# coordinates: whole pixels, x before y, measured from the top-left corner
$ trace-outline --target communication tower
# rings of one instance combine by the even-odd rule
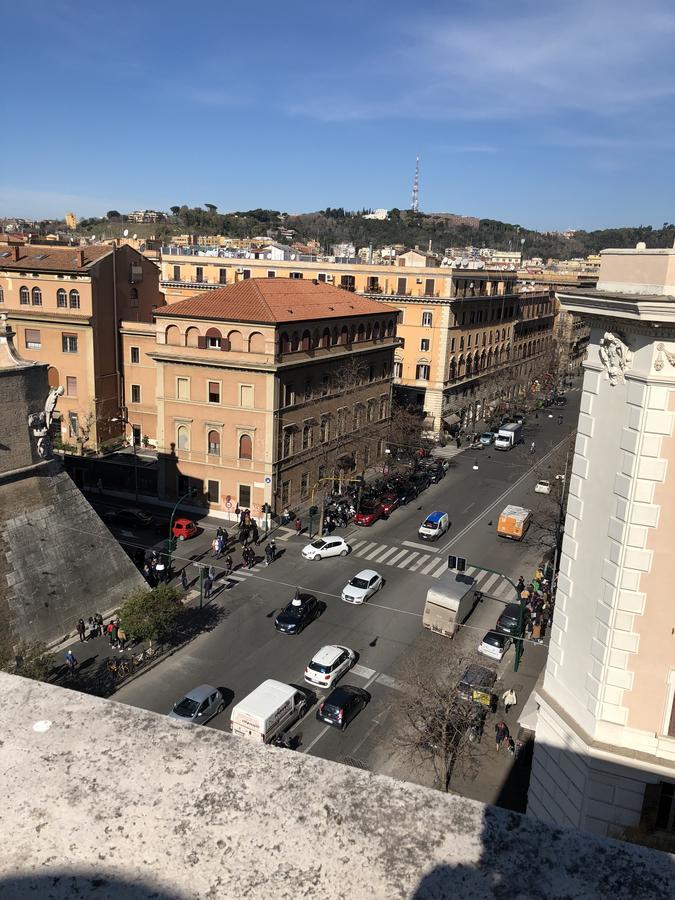
[[[419,155],[416,158],[416,165],[412,191],[412,196],[411,209],[413,213],[418,213],[419,209]]]

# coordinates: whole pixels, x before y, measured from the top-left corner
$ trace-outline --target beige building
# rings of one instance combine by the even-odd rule
[[[382,456],[390,416],[397,310],[374,300],[309,281],[250,279],[173,303],[155,313],[155,323],[123,322],[122,331],[126,400],[130,420],[159,450],[159,497],[172,498],[197,486],[199,503],[218,516],[232,516],[236,506],[247,507],[260,517],[263,504],[270,504],[276,513],[286,506],[297,506],[334,475],[353,476]]]
[[[640,832],[665,849],[674,850],[675,812],[675,616],[672,598],[672,549],[675,515],[675,250],[650,250],[639,244],[635,250],[603,250],[598,289],[560,292],[559,298],[566,311],[587,317],[591,330],[572,471],[552,633],[544,683],[538,695],[539,707],[528,813],[549,822],[622,837]]]
[[[431,257],[414,250],[398,257],[395,264],[348,264],[319,261],[275,261],[163,252],[161,283],[169,304],[202,290],[256,278],[309,280],[327,284],[395,306],[400,310],[398,335],[402,339],[395,358],[395,383],[406,398],[426,411],[429,430],[440,436],[445,426],[473,422],[483,411],[485,384],[490,376],[492,400],[504,390],[512,393],[526,385],[528,374],[537,373],[552,350],[555,304],[549,287],[524,292],[513,270],[420,265]],[[511,377],[503,377],[505,370],[512,370]]]
[[[9,242],[0,243],[0,311],[6,312],[17,335],[17,346],[25,359],[48,363],[50,385],[63,385],[65,393],[58,403],[61,416],[61,443],[73,449],[94,449],[119,435],[123,426],[110,420],[119,416],[123,401],[122,371],[118,327],[120,319],[139,322],[151,322],[154,310],[164,302],[158,287],[158,267],[131,248],[102,245],[70,247]]]

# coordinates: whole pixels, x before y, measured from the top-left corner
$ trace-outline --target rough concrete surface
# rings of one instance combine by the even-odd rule
[[[661,898],[671,895],[675,867],[673,857],[571,831],[550,829],[525,817],[285,750],[267,748],[203,727],[188,727],[155,714],[0,673],[0,776],[3,852],[0,856],[0,897],[195,898],[416,898],[472,897]]]

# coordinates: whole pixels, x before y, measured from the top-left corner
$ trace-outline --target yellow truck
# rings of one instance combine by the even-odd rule
[[[531,522],[532,515],[531,510],[521,507],[512,505],[508,505],[500,514],[497,527],[497,534],[502,537],[517,541],[522,540],[528,529]]]

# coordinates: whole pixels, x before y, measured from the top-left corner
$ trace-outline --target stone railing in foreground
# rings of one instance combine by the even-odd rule
[[[0,897],[183,898],[348,898],[352,900],[520,897],[573,898],[664,898],[675,884],[675,862],[672,856],[571,831],[550,829],[526,817],[292,752],[258,746],[208,728],[186,727],[158,715],[0,673],[0,770],[1,812]]]

